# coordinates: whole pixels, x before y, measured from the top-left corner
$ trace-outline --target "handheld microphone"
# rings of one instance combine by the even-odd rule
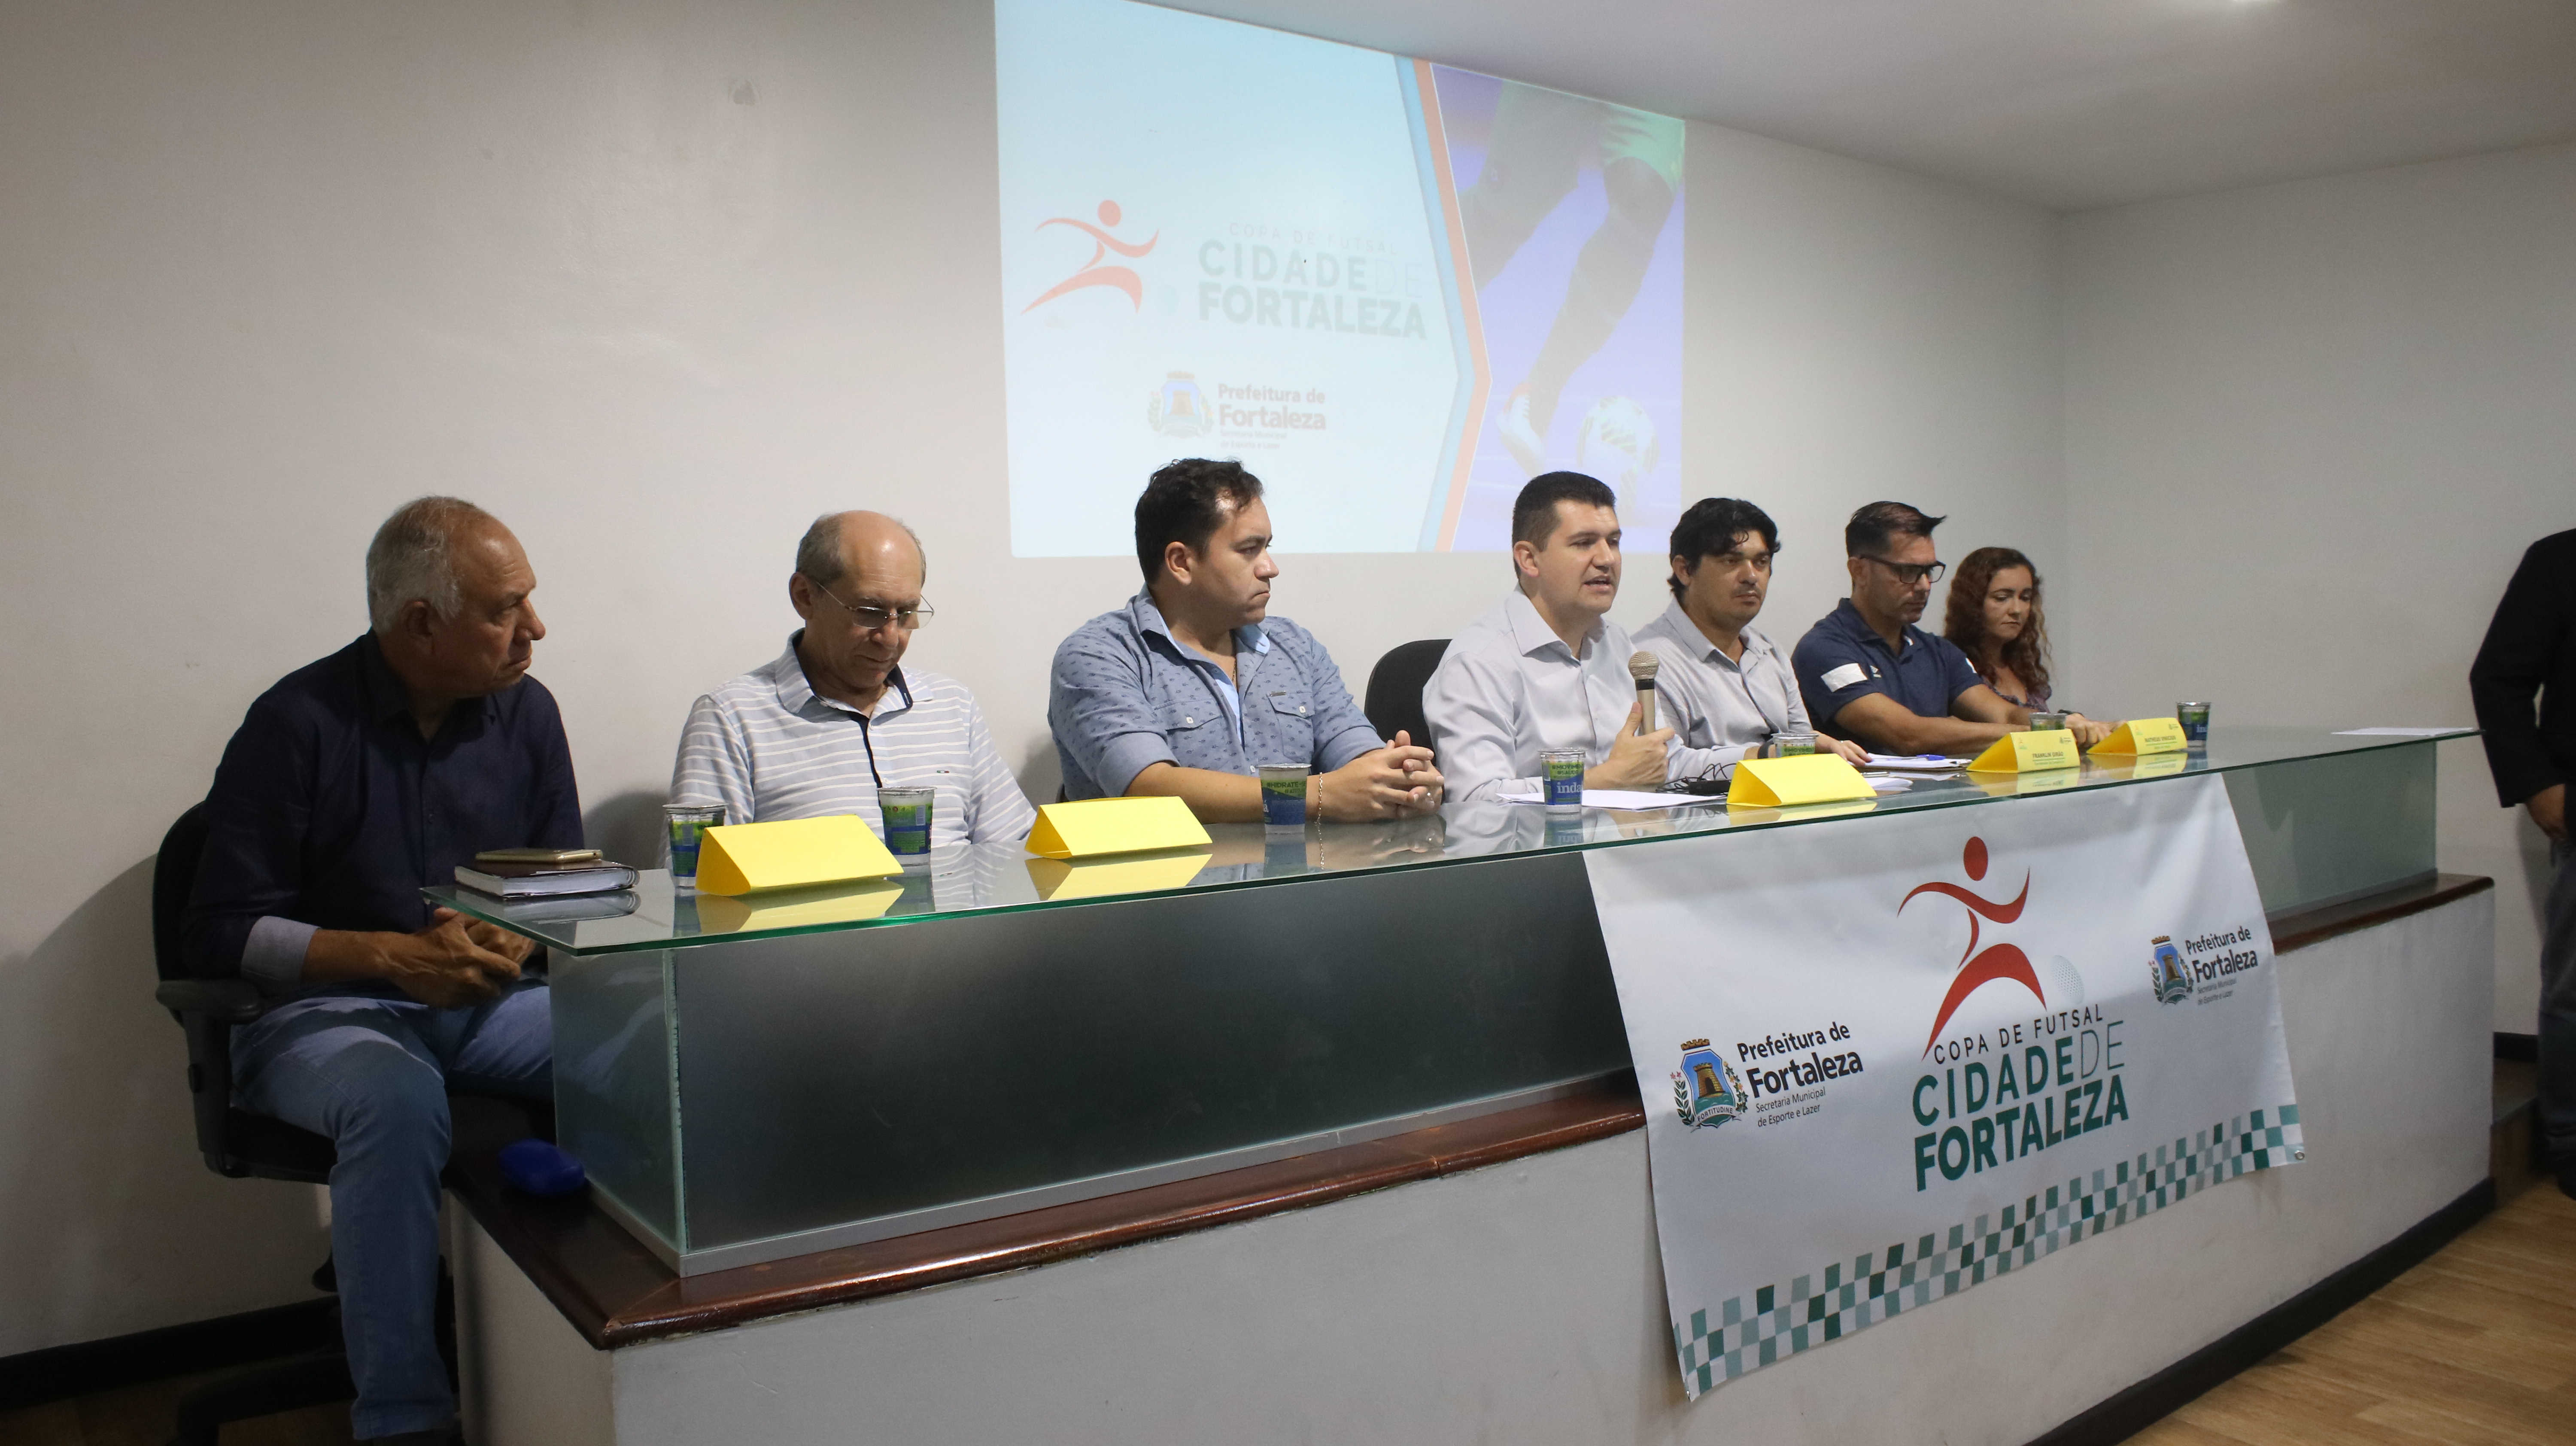
[[[1637,732],[1641,736],[1656,729],[1656,696],[1654,682],[1659,666],[1659,658],[1653,652],[1641,651],[1632,654],[1627,667],[1635,682],[1641,713]]]

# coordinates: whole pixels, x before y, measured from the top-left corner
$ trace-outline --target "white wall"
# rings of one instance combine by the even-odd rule
[[[2084,684],[2079,706],[2149,711],[2182,692],[2214,701],[2216,721],[2336,726],[2470,724],[2466,672],[2507,579],[2528,542],[2576,523],[2576,145],[2556,146],[2096,212],[2066,223],[2066,452],[2072,587],[2058,594]],[[2537,995],[2537,915],[2546,867],[2544,841],[2522,813],[2501,811],[2477,743],[2440,746],[2440,866],[2498,880],[2496,1029],[2530,1032]]]
[[[1005,558],[990,8],[982,4],[495,4],[381,8],[279,0],[184,8],[105,0],[0,9],[0,609],[0,668],[20,685],[9,705],[0,954],[0,1355],[293,1300],[324,1246],[304,1190],[211,1177],[191,1154],[176,1029],[148,1003],[148,864],[167,821],[202,793],[223,741],[260,688],[360,631],[359,554],[390,507],[432,489],[481,500],[518,530],[541,577],[538,675],[561,697],[596,838],[625,848],[664,784],[678,722],[694,693],[775,653],[792,621],[782,590],[795,536],[818,510],[868,504],[905,514],[927,538],[938,621],[915,655],[974,684],[1033,795],[1057,785],[1043,724],[1043,670],[1056,640],[1133,589],[1132,563]],[[2056,277],[2051,219],[1864,165],[1694,125],[1689,138],[1691,494],[1734,490],[1774,509],[1791,542],[1774,632],[1788,642],[1837,594],[1840,517],[1886,494],[1958,514],[1956,546],[2005,536],[2045,557],[2064,551],[2056,484]],[[1500,596],[1499,557],[1287,556],[1278,604],[1334,647],[1356,692],[1385,647],[1452,631]],[[1638,622],[1660,607],[1654,538],[1621,611]]]

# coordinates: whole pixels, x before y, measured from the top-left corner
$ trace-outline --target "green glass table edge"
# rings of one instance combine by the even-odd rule
[[[1412,869],[1458,866],[1653,843],[1677,838],[1815,825],[1906,812],[1968,807],[2166,781],[2475,737],[2479,730],[2466,728],[2434,735],[2375,735],[2312,751],[2267,758],[2212,762],[2200,748],[2188,751],[2184,768],[2147,777],[2095,774],[2094,768],[2135,767],[2134,761],[2111,766],[2086,759],[2077,778],[2060,787],[1990,794],[1964,778],[1939,780],[1961,787],[1918,799],[1907,792],[1877,797],[1864,809],[1815,804],[1809,812],[1766,810],[1782,816],[1736,819],[1721,798],[1662,811],[1583,809],[1580,817],[1617,812],[1681,821],[1698,817],[1708,826],[1537,844],[1475,853],[1420,855],[1346,867],[1304,866],[1295,872],[1064,898],[1044,898],[870,917],[584,945],[544,932],[545,923],[574,924],[590,920],[532,921],[512,918],[500,900],[455,885],[423,887],[423,898],[584,959],[750,941],[1164,897],[1190,896]],[[1468,804],[1449,807],[1521,809],[1549,813],[1529,804]],[[905,876],[851,882],[851,888],[879,886]],[[1322,825],[1353,830],[1376,825]],[[1220,826],[1250,831],[1260,825]],[[1042,857],[1023,853],[1022,864]]]

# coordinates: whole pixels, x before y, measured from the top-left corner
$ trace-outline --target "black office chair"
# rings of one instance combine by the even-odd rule
[[[171,1011],[187,1033],[187,1082],[193,1099],[196,1143],[209,1168],[224,1176],[326,1185],[337,1154],[330,1140],[279,1120],[241,1110],[232,1104],[231,1027],[257,1018],[260,1001],[256,987],[243,979],[206,980],[189,977],[182,958],[181,925],[208,833],[202,803],[187,809],[166,834],[153,871],[152,919],[158,1002]],[[334,1310],[329,1347],[244,1368],[189,1390],[178,1402],[174,1446],[217,1446],[222,1424],[355,1398]],[[487,1147],[531,1134],[553,1138],[550,1107],[478,1098],[455,1112],[452,1152]],[[454,1374],[452,1291],[442,1268],[437,1317],[442,1352]],[[316,1291],[337,1293],[333,1262],[327,1257],[311,1278]]]
[[[325,1185],[337,1155],[330,1140],[274,1118],[242,1111],[231,1104],[231,1029],[259,1015],[259,991],[244,979],[206,980],[189,977],[180,951],[182,918],[194,883],[207,832],[203,803],[187,809],[166,834],[153,871],[152,920],[158,1003],[171,1010],[185,1031],[197,1146],[209,1168],[229,1178],[260,1178]],[[178,1403],[174,1446],[216,1446],[222,1424],[355,1398],[345,1353],[336,1345],[234,1371],[185,1393]],[[334,1292],[332,1264],[328,1257],[312,1278],[316,1290]],[[335,1309],[331,1336],[338,1335]]]
[[[1428,747],[1431,743],[1422,705],[1422,690],[1444,655],[1449,639],[1436,639],[1403,643],[1383,656],[1372,670],[1364,693],[1363,710],[1380,737],[1391,742],[1398,730],[1405,731],[1413,744]]]

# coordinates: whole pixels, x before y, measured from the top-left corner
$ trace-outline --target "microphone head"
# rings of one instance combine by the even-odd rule
[[[1628,670],[1633,678],[1641,687],[1650,684],[1656,676],[1659,666],[1658,655],[1648,651],[1640,651],[1633,654],[1628,664]]]

